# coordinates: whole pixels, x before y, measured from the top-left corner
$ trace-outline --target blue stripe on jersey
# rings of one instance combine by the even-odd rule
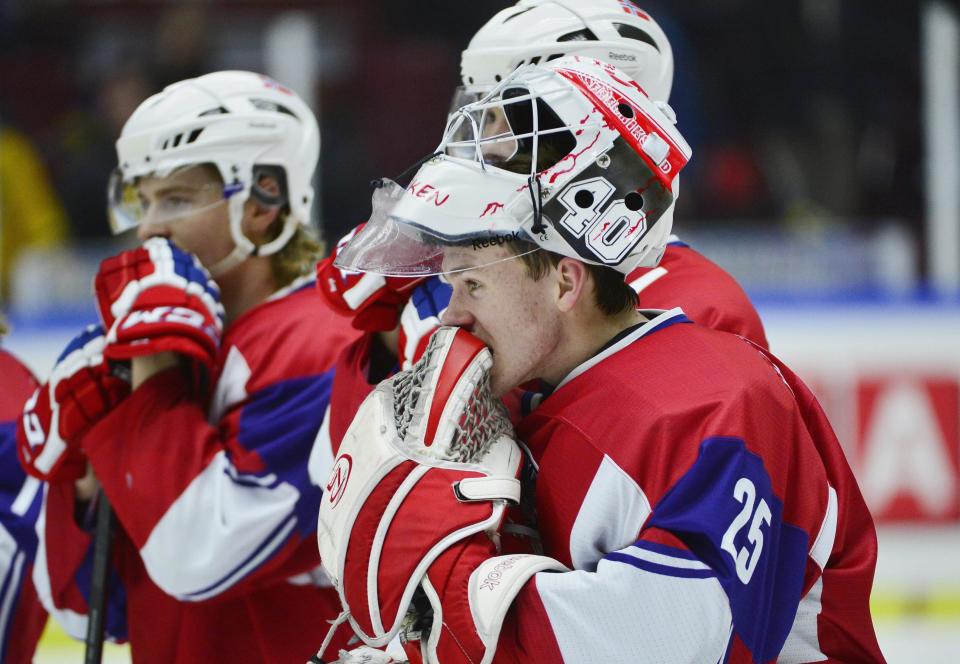
[[[529,415],[534,409],[536,404],[535,399],[538,395],[542,397],[541,393],[530,391],[523,391],[521,398],[521,414],[524,416]]]
[[[609,560],[624,563],[632,566],[658,575],[682,578],[708,578],[715,577],[716,573],[710,569],[695,569],[670,566],[635,557],[622,552],[612,552],[604,555],[604,560]]]
[[[645,334],[648,335],[676,324],[692,323],[693,321],[684,314],[679,314],[666,320],[647,331]]]
[[[217,580],[205,587],[194,591],[183,597],[205,599],[215,596],[227,588],[237,583],[257,568],[274,550],[279,549],[287,538],[284,532],[291,529],[292,516],[280,523],[251,553],[232,569],[223,575]],[[258,561],[258,557],[264,559]]]
[[[667,245],[673,247],[678,247],[689,248],[690,244],[678,239],[668,242]]]
[[[301,536],[312,536],[316,529],[322,491],[310,481],[307,463],[329,401],[333,374],[332,370],[325,373],[278,382],[251,395],[240,416],[238,440],[245,449],[257,452],[267,467],[259,476],[275,474],[279,480],[295,487],[300,495],[294,510],[297,520],[297,529]]]
[[[240,486],[255,488],[273,488],[277,486],[279,481],[275,476],[262,478],[256,475],[242,474],[231,465],[227,465],[223,470],[224,474],[228,475],[233,483]]]
[[[13,422],[0,422],[0,526],[14,538],[17,550],[25,552],[27,564],[32,564],[36,553],[38,542],[35,530],[35,525],[42,503],[42,491],[37,491],[30,505],[22,515],[13,512],[13,503],[18,497],[28,477],[22,468],[17,457],[15,431],[17,425]]]
[[[416,287],[411,295],[410,301],[415,308],[421,320],[433,316],[439,317],[440,312],[447,308],[452,295],[452,288],[449,284],[444,282],[438,277],[432,277]]]
[[[652,552],[668,556],[690,560],[699,560],[696,555],[689,551],[663,544],[643,540],[639,540],[633,545],[637,547],[645,549]]]
[[[768,662],[780,652],[792,625],[801,595],[807,557],[808,535],[802,529],[782,522],[783,503],[773,492],[770,478],[761,458],[747,449],[743,440],[731,437],[716,437],[703,441],[696,461],[655,506],[647,525],[672,532],[701,560],[714,570],[729,599],[735,632],[751,652],[755,661]]]

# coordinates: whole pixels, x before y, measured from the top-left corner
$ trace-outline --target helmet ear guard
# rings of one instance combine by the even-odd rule
[[[250,196],[263,206],[271,208],[279,208],[288,207],[287,179],[285,171],[282,166],[264,165],[254,165]],[[277,182],[277,193],[273,194],[260,184],[263,178],[271,178]]]

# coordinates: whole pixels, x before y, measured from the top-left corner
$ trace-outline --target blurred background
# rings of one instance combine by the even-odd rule
[[[655,17],[670,38],[677,66],[671,103],[695,154],[683,180],[674,229],[680,237],[734,273],[761,311],[772,349],[812,385],[830,415],[879,525],[880,557],[872,605],[882,646],[890,662],[955,662],[960,651],[960,123],[960,12],[955,1],[779,0],[655,0],[637,3]],[[105,182],[116,161],[112,146],[126,117],[146,96],[177,80],[219,69],[249,69],[267,73],[297,90],[317,112],[323,132],[316,223],[332,241],[369,214],[370,179],[399,174],[437,145],[453,89],[459,82],[459,53],[482,23],[510,2],[344,1],[1,0],[0,10],[0,298],[13,332],[3,343],[44,377],[64,342],[95,316],[89,286],[98,262],[132,240],[110,237],[105,212]],[[37,661],[74,661],[80,652],[50,633]],[[110,655],[124,662],[123,648]]]

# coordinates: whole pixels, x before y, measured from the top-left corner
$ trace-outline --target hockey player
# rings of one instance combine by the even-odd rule
[[[674,63],[670,41],[652,16],[627,0],[520,0],[517,4],[498,12],[475,35],[461,57],[462,85],[455,96],[453,109],[478,99],[517,67],[527,63],[547,62],[563,55],[578,55],[612,63],[639,84],[651,99],[662,104],[662,108],[673,122],[673,114],[667,105],[673,83]],[[642,307],[669,307],[681,305],[692,319],[702,325],[739,334],[765,347],[767,342],[759,316],[740,286],[728,273],[672,234],[658,265],[639,268],[627,276],[627,282],[637,293]]]
[[[16,421],[20,418],[24,403],[36,389],[37,383],[30,370],[8,352],[0,348],[0,372],[3,388],[0,392],[0,513],[0,605],[6,608],[0,614],[0,661],[12,664],[25,664],[32,661],[35,649],[46,622],[46,613],[38,599],[30,577],[37,549],[37,539],[34,526],[40,509],[39,482],[25,474],[16,458]],[[0,316],[0,336],[6,333],[4,321]]]
[[[565,55],[579,55],[611,62],[637,82],[654,102],[668,102],[675,67],[669,40],[652,16],[625,0],[522,0],[496,14],[477,32],[461,56],[462,84],[453,95],[452,110],[479,99],[517,67],[527,63],[547,62]],[[358,404],[384,374],[370,376],[370,367],[384,363],[368,357],[373,350],[382,356],[384,344],[397,355],[400,367],[407,368],[421,355],[449,300],[449,286],[434,278],[411,284],[399,279],[378,280],[375,276],[346,275],[334,267],[335,254],[318,266],[318,285],[337,309],[353,317],[358,328],[374,332],[398,329],[382,343],[374,336],[360,340],[342,360],[334,391],[344,397],[332,399],[330,425],[332,441],[339,441],[353,417]],[[699,324],[741,335],[766,348],[768,344],[760,317],[739,284],[727,272],[672,234],[658,265],[635,268],[626,281],[638,293],[641,307],[681,307]]]
[[[480,28],[460,57],[462,84],[454,94],[453,109],[480,98],[517,67],[527,63],[547,62],[565,55],[578,55],[611,62],[639,84],[653,101],[668,103],[675,69],[670,42],[653,17],[627,0],[522,0],[499,12]],[[627,282],[638,294],[643,307],[668,307],[681,305],[696,323],[741,335],[762,346],[768,345],[758,313],[733,277],[673,234],[657,266],[640,267],[627,276]],[[423,287],[402,313],[406,347],[400,351],[408,360],[419,355],[427,343],[423,332],[432,328],[446,303],[439,288],[433,284]]]
[[[405,626],[413,661],[444,662],[882,662],[868,609],[877,545],[872,521],[836,438],[812,394],[788,368],[759,346],[741,337],[693,325],[681,310],[636,310],[635,292],[623,281],[637,266],[655,263],[669,235],[668,209],[676,176],[691,154],[673,125],[623,73],[599,62],[576,57],[519,69],[502,81],[489,98],[458,113],[440,148],[448,153],[457,124],[494,110],[508,119],[509,133],[485,138],[482,122],[475,124],[472,159],[442,155],[425,164],[413,179],[436,190],[435,200],[388,183],[376,193],[372,220],[339,254],[342,268],[394,275],[444,274],[454,292],[442,321],[473,333],[493,354],[488,383],[494,396],[535,378],[552,386],[548,396],[519,425],[516,436],[527,444],[537,473],[535,500],[545,555],[498,555],[496,542],[504,503],[516,500],[516,451],[500,440],[463,463],[440,461],[429,446],[444,440],[438,427],[464,426],[463,384],[483,389],[482,350],[447,333],[440,351],[427,354],[436,374],[416,383],[428,411],[383,408],[404,398],[396,381],[365,402],[345,438],[321,510],[320,544],[324,561],[338,585],[352,629],[371,645],[379,646]],[[517,146],[513,158],[497,166],[484,162],[487,146],[510,141]]]
[[[66,469],[88,463],[123,527],[114,540],[108,634],[130,641],[134,662],[300,662],[316,649],[314,634],[338,613],[335,597],[321,571],[314,541],[316,515],[331,452],[319,430],[328,399],[334,358],[358,334],[317,297],[312,273],[321,248],[308,231],[319,142],[316,119],[301,99],[283,85],[255,73],[224,71],[173,84],[142,103],[127,122],[117,143],[119,166],[110,186],[111,217],[116,229],[136,227],[143,246],[104,261],[94,283],[102,323],[76,340],[57,366],[72,381],[68,390],[52,390],[26,413],[34,429],[24,436],[23,456],[30,471],[48,479],[37,584],[41,597],[73,636],[84,635],[88,595],[91,485]],[[63,421],[66,403],[78,403],[83,423]],[[129,387],[113,375],[129,361]]]

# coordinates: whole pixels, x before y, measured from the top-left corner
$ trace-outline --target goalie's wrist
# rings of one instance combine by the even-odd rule
[[[168,369],[179,366],[180,360],[180,356],[173,352],[165,351],[151,355],[139,356],[131,359],[131,385],[132,389],[136,389],[142,384],[157,374]]]

